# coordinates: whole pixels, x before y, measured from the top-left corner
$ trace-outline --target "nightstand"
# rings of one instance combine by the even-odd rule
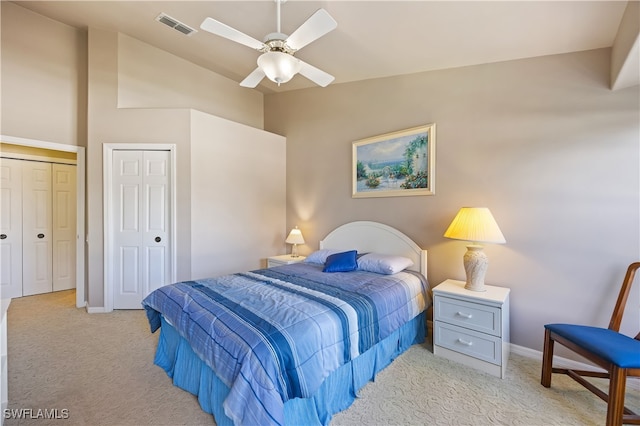
[[[269,257],[267,259],[267,267],[270,268],[275,266],[279,266],[284,265],[297,263],[302,261],[307,258],[304,256],[293,257],[289,254],[281,255]]]
[[[506,288],[486,285],[486,292],[477,292],[464,289],[465,281],[446,280],[433,289],[434,305],[434,354],[478,369],[504,379],[509,353],[509,297],[510,289]]]

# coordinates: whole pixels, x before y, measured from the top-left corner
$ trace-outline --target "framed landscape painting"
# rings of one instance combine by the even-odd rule
[[[435,123],[369,138],[353,142],[352,198],[376,197],[429,195],[434,195],[435,189]]]

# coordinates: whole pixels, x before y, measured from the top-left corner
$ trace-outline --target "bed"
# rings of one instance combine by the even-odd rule
[[[186,281],[165,286],[152,292],[143,302],[152,332],[161,329],[154,363],[164,369],[175,385],[197,396],[202,409],[213,415],[218,425],[328,424],[334,414],[349,407],[362,387],[410,346],[424,341],[426,333],[425,311],[431,303],[426,275],[426,252],[404,234],[393,228],[376,222],[358,221],[339,226],[320,241],[320,247],[303,262],[202,280]]]

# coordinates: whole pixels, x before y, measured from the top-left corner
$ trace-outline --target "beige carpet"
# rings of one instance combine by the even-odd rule
[[[152,364],[158,334],[151,334],[143,311],[119,311],[109,314],[87,314],[84,309],[75,308],[75,292],[64,292],[14,299],[8,311],[9,408],[35,417],[47,410],[67,419],[47,420],[42,418],[16,419],[5,417],[5,425],[213,425],[212,417],[202,412],[195,397],[173,386],[163,370]],[[429,344],[412,347],[361,391],[361,397],[347,410],[335,416],[331,425],[603,425],[607,405],[567,377],[554,375],[551,390],[540,386],[540,362],[512,354],[506,379],[502,380],[446,360],[434,357]],[[627,390],[627,406],[640,412],[640,391]]]

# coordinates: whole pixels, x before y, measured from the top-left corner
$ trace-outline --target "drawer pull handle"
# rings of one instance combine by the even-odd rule
[[[462,344],[468,346],[472,346],[473,342],[464,340],[465,339],[460,338],[459,337],[457,341]]]
[[[459,311],[458,310],[457,315],[458,315],[465,318],[470,319],[472,318],[472,314],[469,314]]]

